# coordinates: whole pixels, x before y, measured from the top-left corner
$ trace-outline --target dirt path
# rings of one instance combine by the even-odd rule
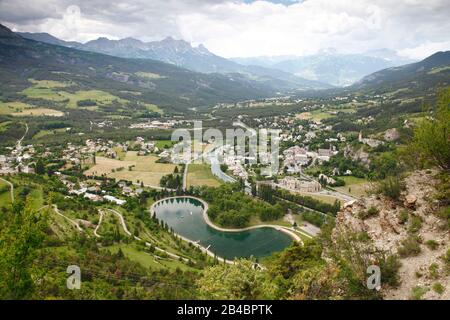
[[[138,241],[142,241],[143,240],[139,237],[135,236],[134,237],[127,227],[125,220],[122,214],[116,210],[112,209],[105,209],[108,211],[116,215],[119,219],[121,223],[123,229],[126,234],[131,237]],[[181,259],[186,262],[187,262],[191,261],[195,263],[195,262],[189,259],[180,256],[170,252],[166,250],[156,246],[148,242],[144,242],[147,247],[153,247],[158,251],[162,252],[166,254],[172,258],[177,260]],[[98,225],[94,232],[97,237],[102,237],[97,234],[97,231],[103,218],[102,214]]]
[[[77,228],[78,231],[83,232],[83,230],[80,226],[79,223],[72,219],[68,217],[61,213],[56,205],[54,205],[52,206],[55,212],[56,213],[67,220],[73,225]]]
[[[98,233],[98,229],[99,229],[103,220],[104,215],[103,211],[101,211],[99,212],[100,216],[99,221],[95,229],[94,230],[94,235],[99,238],[101,237]]]
[[[14,203],[14,187],[12,183],[7,180],[6,180],[2,178],[0,178],[0,180],[4,181],[6,183],[10,186],[10,192],[11,202]]]

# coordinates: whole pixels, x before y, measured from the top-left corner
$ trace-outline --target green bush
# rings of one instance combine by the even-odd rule
[[[374,216],[378,215],[379,211],[378,209],[372,206],[366,211],[360,211],[358,214],[359,218],[364,220]]]
[[[416,128],[415,128],[413,140],[411,146],[418,155],[417,163],[421,163],[439,167],[443,171],[450,170],[450,110],[449,106],[450,100],[450,88],[447,88],[440,93],[435,114],[433,118],[428,117],[419,122]]]
[[[421,218],[417,216],[413,216],[410,220],[408,230],[408,232],[413,234],[419,232],[422,227],[422,222]]]
[[[402,191],[405,189],[405,185],[401,178],[396,176],[391,176],[379,182],[377,186],[376,193],[381,194],[392,199],[393,200],[398,200],[400,196]]]
[[[402,245],[403,246],[398,249],[398,254],[403,258],[411,256],[416,256],[421,253],[420,242],[420,238],[416,236],[410,236],[403,241],[402,240]]]
[[[416,300],[421,300],[424,294],[426,294],[429,290],[430,289],[423,287],[417,286],[413,288],[412,287],[412,292],[411,299]]]
[[[382,275],[382,281],[392,287],[397,287],[400,283],[400,279],[398,273],[399,270],[401,266],[401,262],[399,261],[398,257],[394,255],[390,255],[380,263],[380,268]]]
[[[447,230],[449,230],[450,228],[450,207],[445,207],[441,209],[440,209],[437,214],[440,218],[444,220],[443,228]]]
[[[436,250],[438,248],[439,244],[434,240],[431,239],[427,241],[426,240],[425,245],[431,250]]]
[[[445,290],[444,286],[440,283],[435,283],[434,285],[433,283],[432,289],[437,293],[440,295],[442,295],[442,294]]]
[[[433,279],[435,279],[439,278],[439,265],[436,263],[432,263],[429,267],[429,277]]]
[[[450,250],[449,248],[443,258],[446,268],[448,271],[449,273],[450,271]]]
[[[400,212],[398,217],[398,221],[400,224],[404,224],[408,221],[409,217],[409,213],[408,210],[404,209],[401,211]]]

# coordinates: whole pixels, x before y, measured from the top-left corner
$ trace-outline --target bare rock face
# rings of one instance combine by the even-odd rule
[[[415,209],[415,206],[417,201],[417,197],[414,195],[410,194],[405,197],[404,206],[407,208],[411,209]]]
[[[86,228],[94,228],[94,225],[89,221],[81,219],[76,219],[77,223],[78,223]]]
[[[398,140],[400,137],[400,135],[397,129],[395,129],[397,128],[387,129],[384,135],[384,140],[390,142],[392,142]]]

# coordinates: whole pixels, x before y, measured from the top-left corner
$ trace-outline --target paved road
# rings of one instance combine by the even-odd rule
[[[4,181],[6,183],[10,186],[10,192],[11,202],[14,203],[14,187],[12,183],[7,180],[6,180],[2,178],[0,178],[0,180]]]

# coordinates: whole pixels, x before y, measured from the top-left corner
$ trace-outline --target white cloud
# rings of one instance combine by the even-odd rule
[[[297,55],[311,54],[331,46],[342,52],[362,52],[373,49],[386,48],[396,50],[409,57],[421,58],[435,48],[446,49],[450,39],[450,9],[449,0],[399,0],[394,3],[389,0],[336,0],[274,1],[202,0],[120,0],[112,2],[104,0],[83,1],[79,0],[0,0],[0,20],[20,31],[48,32],[67,40],[87,41],[103,35],[115,39],[130,36],[148,41],[160,39],[169,35],[187,40],[197,44],[202,43],[213,52],[224,56]],[[75,21],[67,15],[66,8],[71,4],[80,6],[81,14]],[[48,8],[46,16],[44,8]]]

